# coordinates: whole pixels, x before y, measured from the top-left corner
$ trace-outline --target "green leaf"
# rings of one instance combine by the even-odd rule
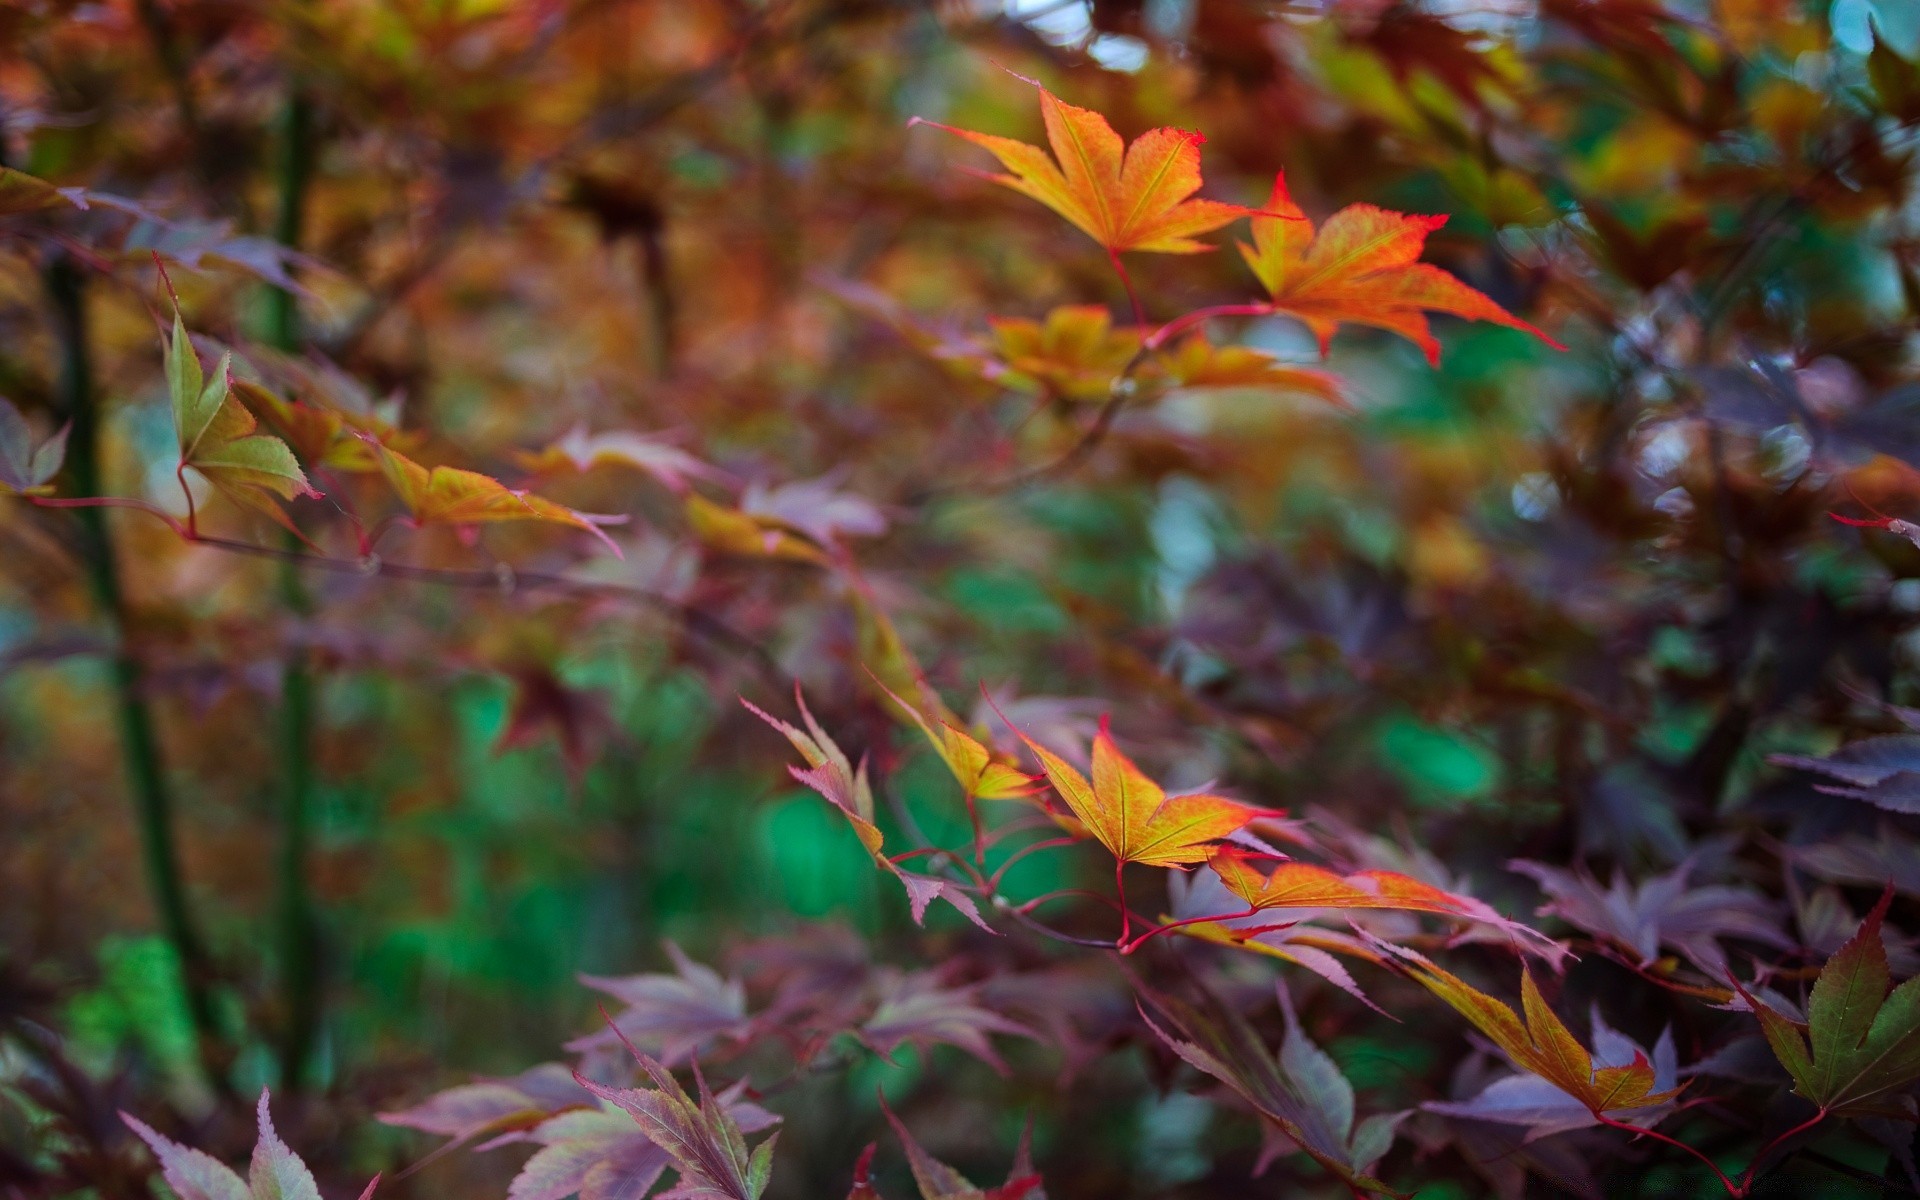
[[[1920,1077],[1920,976],[1893,988],[1881,928],[1893,894],[1889,888],[1852,938],[1822,967],[1813,989],[1804,1026],[1758,1003],[1754,1009],[1770,1046],[1794,1080],[1796,1092],[1833,1115],[1905,1117],[1904,1111],[1895,1102],[1897,1094]]]
[[[166,349],[166,370],[178,443],[183,457],[188,459],[219,411],[225,396],[226,359],[222,359],[222,369],[216,372],[217,388],[208,386],[180,315],[176,308],[170,345]]]

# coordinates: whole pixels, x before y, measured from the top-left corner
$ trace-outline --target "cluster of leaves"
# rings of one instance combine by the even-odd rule
[[[0,845],[0,1185],[26,1197],[166,1184],[183,1199],[320,1195],[259,1104],[251,1178],[215,1157],[247,1137],[245,1096],[273,1081],[322,1180],[389,1193],[553,1200],[1236,1196],[1270,1172],[1287,1195],[1662,1195],[1919,1191],[1920,957],[1909,934],[1920,894],[1919,441],[1914,435],[1920,234],[1913,226],[1920,31],[1900,5],[1562,0],[1471,17],[1412,0],[1276,12],[1231,1],[934,6],[859,1],[257,4],[31,5],[0,19],[0,260],[21,283],[0,296],[0,822],[24,832]],[[672,971],[620,974],[662,936]],[[523,1067],[566,1030],[571,1061]],[[505,1070],[440,1092],[426,1075]],[[574,980],[613,1002],[593,1023]]]

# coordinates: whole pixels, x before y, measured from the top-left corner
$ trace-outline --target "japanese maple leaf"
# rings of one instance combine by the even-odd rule
[[[640,470],[677,494],[686,494],[694,478],[727,484],[731,478],[723,471],[657,435],[618,430],[589,434],[584,424],[577,424],[562,438],[536,452],[522,452],[516,457],[527,470],[540,474],[566,468],[583,473],[604,464],[623,465]]]
[[[1600,1065],[1546,1002],[1529,970],[1523,967],[1521,1014],[1517,1014],[1508,1004],[1471,986],[1416,952],[1373,939],[1376,945],[1399,959],[1409,974],[1463,1015],[1519,1067],[1547,1081],[1598,1116],[1612,1111],[1649,1108],[1666,1103],[1678,1089],[1661,1086],[1653,1065],[1639,1052],[1622,1065]]]
[[[1824,964],[1812,989],[1804,1025],[1760,1002],[1752,1006],[1775,1055],[1793,1078],[1795,1092],[1818,1106],[1822,1115],[1875,1116],[1912,1121],[1912,1109],[1899,1103],[1902,1091],[1920,1078],[1920,975],[1893,987],[1881,929],[1894,892],[1889,888],[1849,941]]]
[[[1349,407],[1338,377],[1328,372],[1284,363],[1258,350],[1243,346],[1214,346],[1203,332],[1196,332],[1183,339],[1175,349],[1162,355],[1163,367],[1180,387],[1192,389],[1253,389],[1304,394],[1344,408]]]
[[[1193,253],[1212,248],[1194,239],[1254,210],[1237,205],[1190,197],[1201,187],[1200,134],[1169,127],[1150,130],[1127,146],[1102,115],[1064,103],[1037,84],[1051,155],[1036,145],[914,118],[912,124],[929,124],[962,137],[990,151],[1010,173],[990,178],[1047,206],[1093,238],[1113,256],[1126,251]]]
[[[1558,349],[1566,348],[1537,328],[1513,316],[1489,298],[1438,267],[1418,261],[1428,235],[1445,224],[1446,217],[1401,214],[1364,204],[1352,205],[1331,216],[1317,232],[1288,193],[1283,174],[1277,176],[1265,213],[1252,221],[1253,245],[1239,244],[1242,255],[1271,296],[1275,309],[1300,318],[1320,342],[1323,355],[1340,323],[1364,324],[1403,335],[1422,347],[1430,363],[1437,365],[1441,347],[1429,331],[1426,310],[1500,324],[1532,333]]]
[[[614,727],[606,696],[601,690],[568,685],[548,664],[524,661],[506,670],[514,689],[505,725],[493,744],[495,754],[536,744],[550,730],[558,744],[570,779],[577,785]]]
[[[254,414],[232,394],[231,356],[223,354],[211,378],[206,377],[176,308],[170,341],[165,348],[165,364],[182,471],[191,467],[231,501],[265,515],[288,529],[294,528],[279,503],[300,496],[316,496],[289,447],[280,438],[258,433]]]
[[[1769,756],[1769,763],[1816,772],[1829,777],[1836,783],[1814,785],[1822,793],[1866,801],[1889,811],[1920,814],[1920,735],[1907,733],[1870,737],[1852,742],[1823,757],[1778,754]],[[1914,536],[1915,526],[1887,518],[1887,529],[1905,536]],[[1892,529],[1892,524],[1904,525],[1903,529]]]
[[[527,1138],[543,1148],[526,1161],[510,1186],[506,1200],[559,1200],[576,1195],[582,1200],[635,1200],[649,1192],[672,1163],[671,1156],[644,1131],[633,1115],[607,1100],[600,1107],[564,1112],[539,1125]],[[744,1080],[720,1093],[715,1099],[744,1135],[771,1128],[780,1118],[741,1098]]]
[[[976,862],[981,858],[983,832],[976,801],[1019,799],[1029,796],[1038,789],[1034,779],[997,756],[969,732],[938,716],[929,718],[870,673],[876,686],[920,729],[962,789],[974,836]]]
[[[1136,329],[1115,329],[1108,308],[1098,305],[1066,305],[1053,308],[1041,322],[1025,318],[991,318],[994,346],[1005,367],[997,373],[1000,381],[1024,391],[1042,392],[1068,400],[1106,400],[1114,380],[1140,351],[1143,337]]]
[[[1522,1072],[1495,1079],[1468,1100],[1425,1102],[1421,1109],[1452,1117],[1524,1126],[1526,1142],[1599,1123],[1584,1103],[1537,1075]],[[1630,1067],[1636,1060],[1651,1059],[1655,1089],[1663,1091],[1677,1090],[1678,1064],[1671,1028],[1663,1032],[1649,1056],[1645,1049],[1604,1023],[1597,1004],[1590,1011],[1595,1068]],[[1669,1105],[1662,1104],[1623,1113],[1622,1123],[1646,1126],[1657,1122],[1672,1112]]]
[[[119,1116],[150,1147],[161,1166],[163,1179],[180,1200],[322,1200],[316,1182],[305,1164],[279,1137],[271,1121],[268,1094],[264,1089],[257,1104],[258,1139],[246,1179],[208,1154],[176,1143],[123,1111]],[[380,1181],[377,1175],[363,1191],[359,1200],[369,1200]]]
[[[1275,958],[1310,970],[1371,1008],[1384,1012],[1363,992],[1336,954],[1379,964],[1383,957],[1358,935],[1343,929],[1330,929],[1311,923],[1318,914],[1306,914],[1300,921],[1281,923],[1257,913],[1246,913],[1215,871],[1207,870],[1169,877],[1169,897],[1174,933]]]
[[[52,436],[37,442],[25,418],[10,401],[0,397],[0,494],[34,495],[50,491],[52,481],[64,462],[69,427],[63,427]]]
[[[571,1069],[559,1063],[544,1063],[510,1078],[482,1080],[444,1090],[407,1109],[376,1114],[381,1123],[451,1138],[434,1152],[434,1157],[481,1137],[490,1139],[486,1147],[524,1140],[528,1131],[562,1112],[591,1104],[593,1098],[574,1082]]]
[[[1709,977],[1724,982],[1728,960],[1719,940],[1730,937],[1751,940],[1780,950],[1792,947],[1792,940],[1781,931],[1781,907],[1751,890],[1727,886],[1690,886],[1689,879],[1694,864],[1686,861],[1672,871],[1632,885],[1618,870],[1604,889],[1585,868],[1567,870],[1525,860],[1513,860],[1509,868],[1534,878],[1551,900],[1538,913],[1554,916],[1622,950],[1642,968],[1653,965],[1662,946],[1671,946]]]
[[[780,519],[717,503],[690,490],[683,501],[683,509],[690,528],[699,539],[716,550],[729,554],[825,564],[829,558],[824,550]]]
[[[913,920],[923,924],[926,909],[935,898],[944,900],[981,928],[993,932],[980,915],[973,898],[949,882],[905,870],[884,853],[884,836],[874,820],[874,802],[864,759],[857,768],[814,719],[796,685],[796,700],[806,728],[801,729],[770,715],[742,698],[743,706],[784,735],[806,761],[807,767],[788,767],[793,777],[825,798],[844,814],[877,866],[895,876],[907,891]]]
[[[1015,732],[1042,763],[1047,779],[1075,816],[1120,862],[1172,868],[1205,862],[1214,844],[1258,817],[1281,815],[1277,812],[1222,797],[1202,794],[1168,795],[1117,748],[1107,722],[1104,718],[1093,743],[1091,781],[1070,764],[1016,728]]]
[[[1278,1057],[1271,1052],[1241,1014],[1211,998],[1203,1010],[1171,997],[1150,994],[1139,1010],[1152,1032],[1183,1060],[1226,1085],[1256,1110],[1273,1128],[1261,1164],[1277,1150],[1302,1150],[1355,1190],[1391,1196],[1402,1196],[1370,1173],[1389,1148],[1404,1112],[1371,1116],[1355,1124],[1354,1089],[1329,1056],[1306,1037],[1282,991],[1286,1030]]]
[[[1045,1200],[1041,1179],[1032,1167],[1030,1155],[1030,1128],[1023,1134],[1008,1181],[997,1187],[983,1189],[973,1184],[957,1171],[935,1158],[921,1146],[881,1096],[881,1108],[905,1150],[917,1188],[923,1200]],[[881,1200],[870,1179],[871,1161],[876,1147],[870,1145],[863,1152],[856,1166],[854,1184],[848,1200]]]
[[[744,1139],[745,1126],[726,1101],[714,1095],[696,1070],[698,1101],[688,1094],[667,1068],[659,1062],[635,1050],[635,1057],[652,1088],[613,1088],[577,1075],[580,1085],[629,1114],[646,1138],[664,1152],[679,1176],[675,1186],[660,1195],[659,1200],[759,1200],[769,1182],[777,1133],[749,1150]]]
[[[490,523],[532,521],[559,524],[589,532],[620,558],[620,549],[604,532],[601,526],[624,523],[625,517],[582,513],[521,490],[509,488],[498,480],[478,472],[446,466],[426,467],[390,446],[362,435],[415,525],[440,524],[466,526]]]
[[[687,1060],[719,1038],[742,1035],[748,1023],[745,991],[741,980],[724,978],[711,968],[691,959],[669,940],[664,947],[675,968],[673,973],[648,973],[621,977],[581,976],[581,982],[618,1000],[625,1008],[611,1019],[611,1027],[567,1044],[567,1049],[578,1052],[608,1048],[623,1041],[638,1044],[658,1055],[670,1067]]]
[[[909,974],[886,972],[880,980],[880,1002],[856,1032],[861,1040],[884,1058],[904,1042],[924,1047],[939,1043],[955,1046],[1005,1074],[1005,1065],[993,1049],[988,1034],[998,1034],[1039,1039],[1034,1031],[980,1004],[978,986],[946,987],[934,971]]]

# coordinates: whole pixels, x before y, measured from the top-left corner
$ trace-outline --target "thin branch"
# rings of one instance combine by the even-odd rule
[[[164,511],[143,501],[114,497],[67,499],[24,497],[36,506],[55,508],[126,507],[164,520],[184,541],[246,556],[291,563],[302,568],[369,577],[378,577],[443,586],[512,593],[521,590],[547,591],[579,596],[627,599],[672,619],[695,635],[750,661],[772,692],[791,693],[794,681],[762,645],[715,616],[651,590],[636,586],[583,580],[555,574],[517,571],[503,564],[494,569],[444,568],[393,562],[372,553],[358,559],[345,559],[285,548],[277,548],[206,534],[192,534]]]

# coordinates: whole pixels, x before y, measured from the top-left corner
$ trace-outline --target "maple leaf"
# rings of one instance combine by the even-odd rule
[[[526,1132],[561,1112],[589,1104],[593,1098],[575,1083],[571,1069],[558,1063],[545,1063],[507,1079],[487,1079],[447,1089],[408,1109],[377,1114],[377,1119],[386,1124],[451,1138],[435,1151],[435,1157],[477,1138],[489,1138],[488,1147],[525,1139]]]
[[[983,1189],[973,1184],[953,1168],[935,1158],[920,1145],[882,1097],[880,1101],[882,1111],[905,1150],[914,1180],[923,1200],[1045,1200],[1040,1177],[1033,1171],[1030,1160],[1030,1126],[1023,1135],[1009,1179],[998,1187]],[[873,1189],[869,1175],[873,1147],[869,1146],[856,1166],[855,1189],[848,1200],[879,1200],[878,1193]]]
[[[692,960],[670,940],[664,947],[676,970],[672,973],[651,973],[620,977],[580,976],[581,982],[618,1000],[625,1008],[611,1019],[609,1028],[567,1044],[567,1049],[578,1052],[607,1048],[618,1043],[635,1043],[658,1055],[670,1067],[695,1056],[718,1038],[741,1035],[748,1022],[744,984],[738,979],[726,979],[709,967]]]
[[[1025,1026],[979,1004],[978,986],[944,987],[935,971],[909,973],[887,972],[881,979],[879,1004],[857,1031],[859,1038],[885,1059],[902,1044],[910,1043],[923,1048],[936,1043],[950,1044],[984,1061],[1004,1075],[1007,1069],[987,1038],[994,1033],[1038,1039],[1038,1035]]]
[[[1596,1116],[1583,1102],[1538,1075],[1523,1072],[1494,1080],[1468,1101],[1427,1101],[1421,1109],[1453,1117],[1525,1126],[1527,1141],[1597,1124]],[[1655,1090],[1677,1091],[1678,1064],[1671,1029],[1664,1031],[1650,1054],[1630,1039],[1606,1025],[1596,1004],[1591,1011],[1593,1058],[1596,1069],[1627,1067],[1642,1059],[1652,1062]],[[1622,1123],[1649,1126],[1672,1112],[1665,1103],[1624,1113]]]
[[[1024,318],[991,318],[995,347],[1006,368],[997,377],[1010,386],[1031,392],[1045,392],[1069,400],[1104,400],[1109,397],[1114,380],[1140,352],[1143,339],[1138,330],[1114,329],[1109,309],[1099,305],[1069,305],[1053,308],[1042,322]]]
[[[37,442],[25,418],[10,401],[0,396],[0,494],[35,495],[51,492],[51,482],[63,465],[70,426],[64,426],[49,438]]]
[[[182,469],[192,468],[234,503],[263,514],[289,530],[294,528],[279,502],[302,496],[317,496],[285,441],[256,431],[258,425],[253,413],[233,395],[230,354],[223,354],[211,378],[205,376],[176,307],[170,342],[165,345],[165,367]]]
[[[1379,1114],[1355,1124],[1353,1088],[1330,1058],[1303,1034],[1284,990],[1280,992],[1287,1025],[1279,1056],[1273,1056],[1243,1016],[1209,996],[1205,1011],[1171,997],[1148,993],[1139,1013],[1153,1033],[1183,1060],[1226,1085],[1256,1110],[1286,1140],[1263,1149],[1262,1166],[1276,1149],[1300,1149],[1353,1188],[1388,1196],[1402,1196],[1370,1173],[1391,1146],[1395,1129],[1406,1113]],[[1161,1016],[1157,1022],[1148,1007]]]
[[[1847,744],[1823,757],[1780,754],[1768,756],[1769,763],[1815,772],[1837,781],[1841,786],[1818,784],[1817,792],[1861,800],[1893,812],[1920,813],[1920,734],[1895,734],[1865,738]]]
[[[819,479],[796,481],[771,488],[759,482],[750,483],[741,496],[740,511],[759,520],[786,526],[822,545],[832,545],[845,536],[870,537],[885,533],[888,519],[872,501],[841,489],[834,474]]]
[[[1069,763],[1015,727],[1014,731],[1039,759],[1049,783],[1088,832],[1121,862],[1172,868],[1206,862],[1213,844],[1257,818],[1281,813],[1218,796],[1195,794],[1169,796],[1117,748],[1104,717],[1092,746],[1092,781]]]
[[[1349,407],[1339,377],[1328,372],[1284,363],[1258,350],[1241,345],[1214,346],[1203,332],[1196,332],[1182,339],[1172,351],[1161,354],[1162,367],[1180,387],[1191,389],[1257,389],[1304,394],[1343,408]]]
[[[505,724],[492,747],[494,755],[536,744],[549,728],[558,743],[569,777],[577,785],[614,726],[605,694],[598,689],[575,687],[563,681],[551,666],[531,661],[508,668],[507,674],[514,688]]]
[[[1537,1075],[1580,1103],[1597,1117],[1611,1111],[1648,1108],[1665,1103],[1678,1089],[1658,1087],[1655,1070],[1644,1054],[1636,1053],[1627,1064],[1601,1066],[1546,1003],[1529,969],[1523,966],[1521,1016],[1504,1002],[1472,987],[1415,951],[1377,941],[1375,945],[1399,959],[1407,973],[1463,1015],[1519,1067]]]
[[[1339,909],[1382,909],[1423,912],[1507,926],[1512,924],[1472,897],[1456,895],[1395,871],[1365,870],[1345,877],[1323,867],[1292,860],[1279,862],[1270,873],[1262,873],[1256,865],[1260,857],[1230,845],[1214,849],[1208,862],[1230,892],[1242,899],[1253,912],[1284,908]]]
[[[1803,1024],[1759,1001],[1751,1005],[1773,1052],[1794,1080],[1794,1091],[1819,1107],[1823,1115],[1882,1117],[1912,1121],[1912,1109],[1899,1103],[1898,1094],[1920,1077],[1920,975],[1893,987],[1881,928],[1894,892],[1888,888],[1849,941],[1824,964],[1814,984]]]
[[[1021,799],[1032,795],[1038,789],[1035,780],[1012,764],[1003,761],[970,733],[947,720],[937,717],[929,718],[869,673],[875,684],[922,732],[962,789],[974,837],[976,862],[982,857],[982,827],[976,804],[976,800],[998,800]]]
[[[1780,906],[1749,890],[1724,886],[1688,887],[1693,864],[1685,861],[1671,872],[1649,878],[1637,885],[1629,884],[1618,870],[1605,890],[1585,869],[1565,870],[1525,860],[1513,860],[1508,868],[1533,878],[1552,900],[1538,910],[1541,915],[1555,915],[1585,932],[1622,949],[1642,968],[1653,966],[1663,945],[1676,949],[1708,976],[1723,981],[1729,968],[1719,939],[1730,937],[1744,938],[1782,950],[1794,944],[1779,928]]]
[[[1036,145],[914,118],[910,124],[928,124],[960,136],[990,151],[1010,173],[989,178],[1048,206],[1115,255],[1127,251],[1194,253],[1212,248],[1194,238],[1256,211],[1237,205],[1190,197],[1201,187],[1200,134],[1169,127],[1153,129],[1126,145],[1101,114],[1064,103],[1036,83],[1051,155]]]
[[[1383,1012],[1361,989],[1336,954],[1379,964],[1383,957],[1362,938],[1348,931],[1322,928],[1311,924],[1317,913],[1279,927],[1268,917],[1245,913],[1216,872],[1210,870],[1169,877],[1170,916],[1176,923],[1174,934],[1239,949],[1288,962],[1313,972],[1377,1012]],[[1218,921],[1202,919],[1218,915]]]
[[[661,1194],[658,1200],[758,1200],[769,1183],[773,1151],[778,1135],[770,1136],[748,1152],[742,1124],[724,1101],[714,1095],[695,1069],[699,1096],[696,1103],[663,1064],[635,1049],[635,1059],[654,1086],[650,1089],[609,1087],[576,1074],[581,1086],[629,1113],[647,1139],[664,1151],[680,1177],[674,1187]]]
[[[778,520],[745,512],[741,509],[713,502],[692,491],[683,500],[683,508],[690,528],[699,539],[715,549],[730,554],[824,564],[828,561],[825,551]]]
[[[796,701],[806,727],[805,731],[774,717],[742,698],[743,706],[784,735],[807,762],[806,768],[789,766],[791,776],[823,796],[846,816],[876,865],[894,875],[907,891],[912,915],[917,924],[923,923],[926,909],[935,898],[946,901],[984,931],[993,932],[980,915],[973,898],[949,882],[904,870],[883,853],[884,837],[874,820],[874,801],[864,758],[856,769],[846,755],[815,721],[796,685]]]
[[[271,1121],[268,1091],[263,1090],[257,1105],[258,1138],[246,1179],[208,1154],[176,1143],[124,1111],[120,1117],[151,1149],[161,1166],[163,1179],[180,1200],[322,1200],[316,1182],[302,1160],[281,1140]],[[372,1198],[379,1181],[377,1175],[362,1192],[360,1200]]]
[[[533,1130],[528,1139],[543,1147],[526,1161],[510,1186],[507,1200],[560,1200],[577,1194],[581,1200],[635,1200],[649,1192],[673,1160],[640,1126],[631,1113],[606,1100],[599,1108],[571,1111],[557,1115]],[[744,1134],[756,1133],[775,1125],[780,1118],[743,1099],[744,1080],[719,1094],[717,1101]]]
[[[678,495],[689,492],[690,480],[702,479],[723,484],[732,481],[728,474],[659,436],[625,431],[611,431],[589,434],[584,423],[575,425],[566,435],[538,451],[517,453],[517,459],[528,471],[542,474],[566,467],[582,474],[604,464],[635,467]]]
[[[1436,311],[1531,332],[1559,350],[1566,348],[1537,328],[1511,315],[1488,297],[1435,266],[1418,261],[1427,236],[1445,223],[1446,217],[1400,214],[1362,203],[1336,212],[1317,232],[1291,198],[1282,175],[1277,175],[1266,214],[1252,220],[1253,245],[1240,244],[1241,253],[1271,297],[1274,308],[1303,320],[1325,351],[1341,322],[1373,326],[1402,335],[1422,347],[1430,363],[1437,365],[1441,347],[1430,331],[1424,311]]]
[[[416,526],[435,524],[467,526],[489,523],[531,521],[554,523],[589,532],[619,558],[620,548],[605,534],[602,526],[623,523],[626,517],[581,513],[521,490],[513,489],[482,473],[445,466],[425,467],[389,445],[362,434],[384,474]]]

